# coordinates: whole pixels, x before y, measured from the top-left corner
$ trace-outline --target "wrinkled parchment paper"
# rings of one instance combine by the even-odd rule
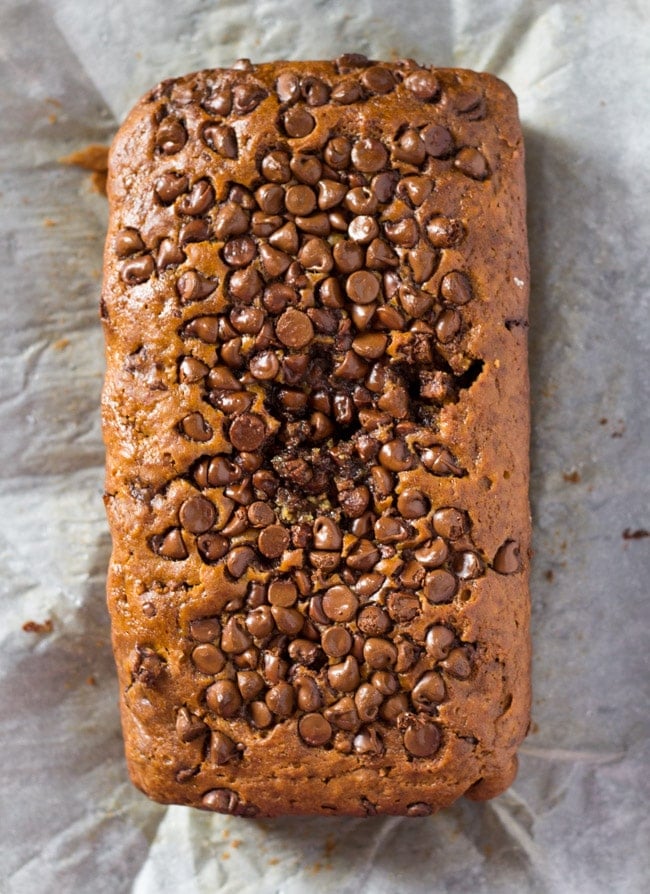
[[[268,892],[473,892],[579,894],[646,891],[650,875],[647,648],[650,513],[648,496],[649,192],[649,7],[640,0],[552,3],[530,0],[419,0],[415,2],[287,0],[137,0],[2,0],[0,6],[0,268],[2,272],[0,349],[0,700],[0,890],[9,894]],[[532,272],[531,365],[534,417],[532,500],[536,529],[533,585],[535,662],[534,726],[521,752],[520,774],[511,791],[487,805],[463,802],[435,817],[413,821],[396,818],[241,820],[152,804],[129,785],[124,764],[103,589],[110,544],[102,504],[102,453],[98,409],[103,360],[97,310],[106,204],[83,171],[58,164],[59,158],[92,143],[108,143],[118,123],[141,93],[161,78],[237,59],[324,58],[354,50],[379,58],[413,56],[423,61],[489,70],[505,78],[519,95],[527,145]]]

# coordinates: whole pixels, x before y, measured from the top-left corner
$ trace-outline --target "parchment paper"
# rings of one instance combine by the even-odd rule
[[[648,735],[648,528],[649,170],[649,7],[641,0],[551,3],[510,0],[384,2],[141,0],[3,0],[0,4],[0,339],[0,699],[0,890],[13,894],[267,892],[541,892],[576,894],[646,891],[650,874]],[[227,818],[152,804],[129,785],[124,764],[103,589],[110,544],[102,504],[102,448],[97,410],[103,363],[97,309],[106,204],[83,171],[59,165],[58,158],[92,143],[107,142],[132,103],[158,79],[248,56],[259,62],[281,57],[324,58],[355,50],[379,58],[410,56],[435,63],[490,70],[506,79],[519,95],[527,142],[532,272],[531,368],[535,429],[533,438],[535,723],[522,749],[519,779],[506,795],[482,806],[464,801],[431,819],[291,819],[268,822]]]

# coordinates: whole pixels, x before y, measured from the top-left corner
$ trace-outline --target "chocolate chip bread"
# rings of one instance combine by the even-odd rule
[[[111,209],[101,307],[108,353],[102,412],[107,450],[106,505],[114,542],[108,587],[127,756],[133,782],[154,799],[247,816],[299,813],[427,815],[460,797],[491,798],[510,784],[529,717],[529,621],[528,398],[526,359],[527,268],[522,141],[514,96],[497,78],[468,71],[426,68],[408,60],[386,65],[348,54],[331,63],[239,64],[161,83],[135,107],[113,143],[108,184]]]

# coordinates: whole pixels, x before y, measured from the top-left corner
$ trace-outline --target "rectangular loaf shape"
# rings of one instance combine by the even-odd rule
[[[108,594],[129,774],[151,798],[244,816],[295,814],[428,815],[460,797],[490,798],[509,786],[529,720],[529,570],[527,316],[528,276],[522,137],[513,93],[487,73],[423,67],[408,59],[387,65],[349,54],[333,62],[239,63],[163,82],[136,104],[111,149],[108,185],[110,208],[101,311],[108,353],[102,418],[107,451],[106,504],[113,541]]]

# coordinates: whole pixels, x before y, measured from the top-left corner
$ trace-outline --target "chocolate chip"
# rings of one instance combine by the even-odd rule
[[[163,239],[160,243],[156,257],[156,266],[159,273],[164,272],[167,268],[181,264],[186,259],[186,255],[172,239]]]
[[[398,693],[387,698],[382,705],[380,709],[380,715],[381,719],[390,724],[396,724],[401,717],[409,710],[409,706],[408,699],[405,693]]]
[[[233,202],[227,202],[221,206],[214,218],[213,229],[215,235],[219,240],[224,240],[231,236],[241,235],[247,232],[249,225],[249,216],[245,210],[239,205]]]
[[[346,194],[347,190],[346,185],[335,181],[326,179],[318,182],[318,206],[321,210],[325,211],[335,207],[342,201]]]
[[[176,198],[187,190],[189,185],[188,177],[180,173],[171,171],[163,174],[157,178],[154,184],[154,189],[157,195],[163,204],[171,204]]]
[[[208,530],[213,525],[216,518],[216,511],[212,503],[205,497],[198,495],[184,501],[179,510],[179,519],[182,526],[185,530],[195,534],[201,534]]]
[[[348,655],[342,663],[331,665],[327,672],[328,682],[333,689],[345,692],[350,692],[356,690],[360,681],[360,674],[357,660],[354,656]]]
[[[371,722],[377,719],[379,713],[379,709],[383,701],[383,696],[376,687],[369,683],[362,683],[357,690],[354,697],[354,701],[358,716],[362,723],[366,723]]]
[[[339,658],[343,657],[349,653],[352,647],[352,636],[345,627],[332,626],[327,628],[322,634],[321,643],[323,650],[329,657]]]
[[[363,648],[363,657],[367,664],[374,669],[383,669],[393,666],[397,658],[397,651],[392,642],[376,637],[371,637],[365,641]]]
[[[339,501],[344,512],[347,517],[356,519],[363,515],[369,504],[370,500],[370,491],[364,484],[346,491],[340,495]]]
[[[272,150],[263,158],[261,166],[261,172],[265,178],[273,183],[285,183],[291,179],[290,160],[289,154],[281,150]]]
[[[447,449],[441,446],[436,445],[423,451],[421,455],[421,459],[424,466],[436,475],[452,475],[459,476],[463,474],[463,470],[459,465],[457,461]]]
[[[264,702],[255,701],[250,704],[250,712],[251,724],[258,729],[263,729],[269,726],[272,722],[273,718],[271,712]]]
[[[213,675],[219,673],[224,667],[226,663],[226,658],[221,650],[211,643],[203,643],[194,648],[192,652],[192,660],[196,668],[204,674]]]
[[[300,736],[307,745],[314,746],[324,745],[331,740],[333,730],[330,724],[320,713],[308,713],[301,717],[298,724],[298,731]]]
[[[444,276],[441,282],[440,291],[441,297],[445,300],[457,305],[463,305],[469,302],[473,296],[470,282],[466,274],[459,271],[452,271]]]
[[[458,334],[461,328],[462,322],[461,316],[457,310],[450,308],[445,308],[439,315],[436,321],[435,326],[436,336],[441,343],[446,344],[452,341]]]
[[[404,744],[406,749],[415,757],[430,757],[440,748],[441,737],[437,726],[429,722],[424,722],[408,726],[404,734]]]
[[[220,636],[221,626],[218,619],[214,617],[206,617],[191,621],[189,626],[190,636],[197,641],[204,643],[209,643],[216,639]]]
[[[125,228],[117,232],[114,241],[114,250],[119,258],[124,258],[144,249],[144,244],[137,230],[130,228]]]
[[[209,279],[194,270],[188,270],[179,277],[176,284],[177,291],[182,304],[187,304],[193,301],[203,300],[214,292],[217,286],[216,280]]]
[[[275,86],[279,101],[285,103],[295,102],[300,96],[300,81],[297,75],[292,72],[284,71],[278,77]]]
[[[513,540],[506,540],[498,550],[493,561],[493,568],[500,574],[513,574],[518,572],[521,568],[521,560],[519,544]]]
[[[158,128],[156,135],[156,146],[164,155],[172,155],[178,153],[184,146],[187,140],[187,133],[184,126],[178,119],[171,117],[166,117],[161,123]]]
[[[268,245],[264,244],[260,248],[260,256],[265,273],[272,278],[282,275],[287,270],[291,263],[291,259],[289,255]]]
[[[197,383],[206,376],[209,371],[209,367],[199,360],[193,357],[184,357],[181,362],[179,368],[179,381],[183,383],[190,384]]]
[[[266,429],[263,420],[257,415],[250,413],[244,413],[233,421],[230,427],[229,434],[230,441],[237,450],[254,451],[258,449],[266,437]]]
[[[153,259],[150,255],[146,254],[135,258],[133,258],[124,262],[121,267],[120,275],[122,279],[127,285],[131,286],[140,284],[148,280],[154,272],[155,268]]]
[[[428,223],[426,229],[428,237],[432,245],[436,248],[446,248],[454,246],[460,242],[463,238],[465,233],[464,227],[461,221],[442,216],[438,216],[432,218]]]
[[[398,266],[399,262],[399,258],[390,246],[382,240],[377,238],[370,243],[366,252],[366,266],[371,269],[380,270],[390,267]]]
[[[307,215],[311,213],[316,206],[316,196],[313,190],[309,186],[303,185],[290,186],[285,195],[285,204],[288,211],[293,214],[300,215]]]
[[[407,470],[411,468],[413,464],[413,458],[404,442],[398,439],[394,439],[381,446],[378,456],[378,458],[382,466],[388,470],[397,472]]]
[[[448,540],[457,540],[469,531],[469,519],[465,511],[456,509],[452,507],[440,508],[434,513],[433,520],[433,525],[436,533]]]
[[[454,167],[470,178],[481,181],[486,179],[489,174],[489,169],[485,158],[478,149],[468,147],[464,147],[459,151],[454,160]]]
[[[364,68],[370,64],[368,59],[364,54],[356,53],[346,53],[339,56],[334,62],[335,66],[340,73],[345,73],[360,68]]]
[[[434,625],[428,629],[425,640],[427,651],[433,661],[439,661],[446,656],[455,640],[455,636],[452,630],[442,625]]]
[[[279,228],[269,237],[269,241],[272,246],[288,254],[294,254],[298,251],[299,243],[299,236],[294,222],[290,221]]]
[[[408,253],[408,261],[412,271],[414,283],[421,284],[426,282],[432,275],[438,260],[438,254],[430,249],[425,245],[421,243]]]
[[[388,161],[388,153],[385,147],[381,141],[371,138],[365,138],[356,141],[352,148],[351,156],[352,162],[356,169],[365,173],[381,171],[386,165]]]
[[[379,294],[380,287],[378,279],[368,271],[360,270],[351,274],[346,281],[346,292],[349,298],[355,303],[364,305],[369,304],[375,300]]]
[[[206,533],[197,538],[197,547],[202,559],[208,563],[215,562],[224,556],[228,550],[229,544],[225,537],[215,533]]]
[[[214,189],[208,180],[199,180],[193,186],[190,192],[185,194],[178,205],[178,209],[182,214],[186,214],[192,216],[200,216],[204,214],[212,208],[215,202],[215,194]]]
[[[440,95],[440,86],[436,75],[432,72],[424,70],[418,70],[407,76],[404,80],[405,87],[418,99],[424,102],[432,102],[438,99]]]
[[[392,625],[388,614],[383,608],[375,604],[371,604],[363,607],[359,613],[357,619],[357,625],[360,631],[369,636],[377,637],[387,632]]]
[[[181,431],[188,439],[201,442],[207,442],[213,437],[213,429],[199,412],[193,412],[184,417],[181,421],[179,426]]]
[[[382,753],[383,749],[383,741],[379,732],[374,727],[368,727],[356,735],[353,741],[353,746],[356,753],[361,754],[378,755]]]
[[[208,147],[223,157],[229,159],[236,159],[238,156],[238,149],[236,133],[233,128],[227,125],[212,123],[208,123],[202,130],[202,138]]]
[[[374,528],[375,538],[379,543],[396,543],[401,542],[407,539],[409,535],[409,529],[407,524],[401,519],[386,515],[382,515],[377,521]]]
[[[336,585],[329,588],[325,593],[322,600],[322,609],[328,620],[342,622],[353,620],[358,607],[358,599],[348,587],[343,585]]]
[[[339,729],[354,732],[359,728],[360,722],[354,701],[350,696],[344,696],[336,702],[325,709],[324,714],[325,718],[335,727]]]
[[[394,155],[397,160],[406,162],[410,164],[418,166],[422,164],[426,156],[425,144],[417,130],[410,128],[403,133],[394,149]]]
[[[308,106],[315,107],[324,105],[328,101],[330,93],[330,88],[325,82],[318,78],[313,76],[309,76],[302,79],[301,84],[301,93]]]
[[[364,265],[364,252],[361,246],[350,240],[343,240],[338,242],[334,245],[333,254],[334,261],[338,269],[344,274],[359,270]]]
[[[404,218],[404,219],[384,224],[384,230],[387,238],[392,242],[403,247],[412,247],[417,243],[419,236],[419,231],[416,221],[412,218]]]
[[[332,91],[331,96],[332,101],[342,105],[348,105],[359,101],[363,97],[363,92],[360,83],[354,78],[349,78],[336,85]]]
[[[288,308],[277,321],[275,329],[278,338],[285,346],[297,348],[306,346],[313,339],[314,333],[312,322],[305,313],[294,308]]]
[[[428,499],[419,491],[414,489],[410,489],[403,492],[398,498],[397,506],[398,510],[405,518],[412,519],[419,518],[427,514],[429,505]]]
[[[327,273],[332,269],[333,263],[332,253],[329,244],[322,238],[312,237],[303,246],[298,256],[300,263],[308,270],[320,273]]]
[[[420,613],[420,603],[417,597],[410,593],[401,591],[395,591],[389,594],[387,601],[387,608],[391,619],[397,623],[407,623],[415,618]],[[424,571],[421,576],[424,577]]]
[[[210,226],[209,221],[201,218],[195,218],[183,223],[179,231],[179,243],[183,246],[189,243],[193,243],[206,241],[210,236]]]
[[[229,266],[238,267],[244,267],[251,263],[257,252],[257,248],[253,239],[248,236],[243,236],[230,239],[224,246],[223,251],[224,260]]]
[[[250,566],[254,558],[254,551],[248,546],[236,546],[229,551],[226,558],[226,565],[231,575],[237,579],[241,578]],[[224,532],[228,530],[225,527]],[[227,536],[231,536],[229,532]]]
[[[399,197],[405,199],[416,208],[422,205],[431,194],[433,187],[431,179],[427,177],[415,176],[409,176],[403,178],[398,185],[397,192]]]
[[[441,537],[437,537],[421,546],[414,552],[414,556],[418,562],[427,568],[436,568],[443,564],[446,560],[449,554],[449,550],[447,544]]]
[[[338,170],[347,168],[350,162],[351,156],[351,145],[344,137],[333,137],[326,145],[324,151],[324,158],[326,163],[332,168]]]
[[[434,124],[430,124],[421,131],[421,135],[423,139],[427,155],[436,158],[444,158],[450,155],[454,147],[454,142],[450,132],[443,126]]]
[[[440,674],[430,671],[423,674],[412,690],[411,697],[414,705],[417,710],[430,713],[435,712],[438,704],[444,700],[446,694],[444,682]]]
[[[239,752],[234,742],[222,732],[217,730],[211,733],[210,747],[209,756],[210,762],[218,766],[225,765],[234,758],[239,756]]]
[[[250,83],[237,84],[233,89],[233,111],[237,114],[247,114],[253,111],[268,95],[266,90],[258,84]]]
[[[272,713],[280,717],[287,717],[293,714],[295,697],[293,687],[285,681],[280,681],[267,692],[265,698],[265,703]]]
[[[455,677],[462,680],[469,678],[472,668],[470,659],[467,651],[462,648],[454,648],[440,664],[446,672]]]
[[[305,184],[312,186],[317,184],[322,174],[322,164],[316,156],[310,155],[296,155],[291,159],[290,168],[296,179]]]
[[[206,690],[206,702],[209,708],[217,715],[224,718],[232,718],[238,715],[242,706],[242,698],[234,682],[227,680],[218,680]]]
[[[299,709],[306,712],[315,712],[322,706],[322,699],[320,691],[314,679],[306,675],[298,678],[296,682],[296,698]]]
[[[378,199],[374,192],[366,187],[355,187],[347,192],[345,198],[345,205],[348,210],[356,215],[372,215],[377,211],[378,205]]]
[[[426,575],[423,591],[425,597],[430,603],[435,604],[450,602],[456,590],[456,578],[448,571],[444,569],[437,569],[430,572]]]
[[[395,80],[391,71],[387,68],[379,65],[375,65],[362,72],[360,81],[369,92],[384,95],[391,92],[395,86]]]
[[[198,716],[191,714],[186,707],[181,707],[176,716],[175,730],[177,735],[182,742],[187,743],[195,740],[207,734],[208,730],[207,726]]]
[[[469,580],[474,579],[482,575],[485,570],[485,566],[481,558],[474,551],[463,551],[454,555],[451,566],[454,573],[460,580]]]
[[[284,191],[280,185],[272,183],[267,183],[258,188],[255,193],[255,197],[261,210],[268,214],[277,214],[282,211],[284,203]]]
[[[278,579],[271,582],[268,589],[268,598],[270,603],[275,606],[279,606],[287,608],[293,606],[298,597],[298,591],[294,582],[290,580],[284,580]]]
[[[276,558],[282,554],[284,550],[288,548],[290,541],[290,535],[288,530],[281,524],[274,524],[265,528],[260,534],[258,540],[258,548],[261,553],[268,558]]]
[[[258,638],[262,638],[270,635],[276,627],[272,616],[270,607],[266,605],[262,605],[247,614],[245,622],[248,630],[251,635]]]
[[[342,544],[342,535],[339,527],[333,519],[326,517],[319,517],[314,521],[313,528],[313,541],[315,549],[328,550],[336,550],[341,548]]]
[[[232,107],[232,91],[229,85],[221,84],[213,87],[211,92],[207,98],[203,101],[202,105],[209,113],[220,116],[225,117],[230,114]]]
[[[375,218],[368,215],[360,215],[353,218],[348,227],[348,232],[351,239],[361,244],[366,244],[371,242],[379,235],[379,228]]]

